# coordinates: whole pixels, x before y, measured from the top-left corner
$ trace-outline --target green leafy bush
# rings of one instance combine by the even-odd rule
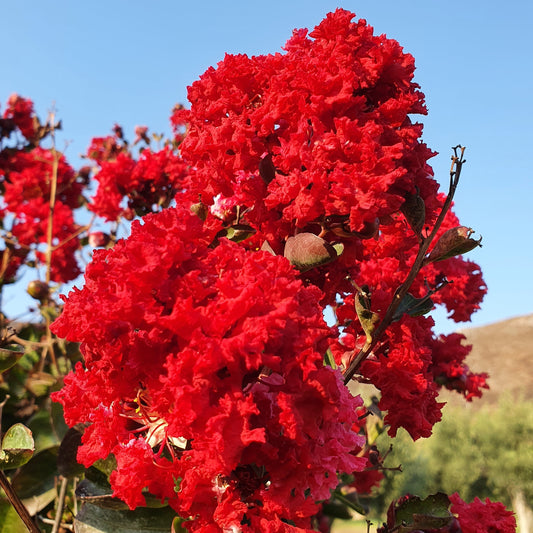
[[[459,492],[466,501],[473,500],[475,496],[501,501],[510,507],[514,496],[521,491],[527,503],[533,501],[533,402],[512,400],[507,398],[500,401],[499,406],[486,406],[478,411],[468,407],[449,406],[445,407],[443,421],[435,426],[433,435],[429,439],[413,442],[405,432],[399,433],[385,464],[392,470],[385,471],[386,478],[377,492],[379,500],[382,504],[380,511],[384,511],[386,502],[408,493],[422,496],[442,491],[448,493]],[[382,434],[377,442],[383,452],[390,446],[391,441],[386,434]],[[391,469],[401,465],[402,472]]]

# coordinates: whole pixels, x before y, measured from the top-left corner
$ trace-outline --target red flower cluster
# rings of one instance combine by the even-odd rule
[[[414,61],[395,41],[374,34],[365,21],[351,22],[354,14],[338,9],[310,33],[296,30],[282,54],[254,57],[228,55],[189,89],[190,111],[177,107],[172,118],[181,156],[168,147],[156,153],[146,149],[135,161],[118,126],[113,137],[94,139],[87,155],[99,164],[99,188],[89,208],[107,220],[147,213],[176,199],[178,209],[166,209],[133,225],[131,237],[107,251],[97,251],[86,273],[86,287],[71,293],[54,328],[57,334],[81,343],[86,366],[78,365],[55,398],[63,403],[68,424],[89,423],[78,458],[86,465],[113,453],[118,466],[111,478],[114,492],[132,507],[143,503],[142,488],[168,500],[194,531],[288,531],[309,527],[319,500],[327,499],[339,472],[361,471],[364,465],[355,409],[362,403],[347,392],[339,373],[321,364],[328,345],[342,369],[369,338],[356,309],[360,287],[368,287],[367,312],[382,318],[416,259],[425,226],[433,226],[444,202],[427,161],[434,155],[420,139],[422,128],[411,116],[425,113],[424,97],[413,80]],[[355,377],[378,388],[391,435],[404,426],[414,438],[429,435],[442,414],[437,392],[442,385],[460,391],[468,398],[481,395],[486,375],[473,375],[463,361],[468,352],[457,335],[435,337],[433,320],[406,309],[397,315]],[[487,291],[477,265],[457,257],[427,263],[410,288],[410,299],[444,305],[456,321],[468,320]],[[339,329],[326,327],[322,317],[326,305],[334,306]],[[456,217],[449,212],[438,234],[458,225]],[[380,477],[377,469],[371,479],[359,478],[359,487],[368,489]],[[416,224],[406,207],[420,205]],[[148,139],[146,129],[139,128],[136,142]]]
[[[16,94],[12,94],[7,101],[7,107],[3,114],[2,126],[0,132],[0,137],[7,137],[17,128],[28,141],[34,138],[38,126],[38,122],[34,114],[32,101]]]
[[[193,169],[185,180],[185,196],[192,202],[202,201],[227,225],[247,226],[256,234],[242,243],[249,248],[269,247],[277,253],[283,253],[287,239],[298,232],[312,232],[327,243],[342,242],[345,252],[333,262],[305,273],[305,278],[325,291],[324,304],[335,304],[339,323],[344,326],[344,337],[336,348],[337,362],[348,363],[350,354],[364,344],[366,338],[355,312],[351,279],[360,286],[368,285],[372,296],[372,309],[382,316],[410,269],[418,250],[419,238],[407,225],[401,210],[410,198],[418,194],[425,207],[425,225],[433,224],[444,202],[427,161],[434,155],[420,139],[422,125],[412,121],[412,114],[425,114],[424,97],[413,79],[414,61],[395,41],[374,34],[365,21],[351,22],[354,14],[338,9],[308,35],[306,30],[295,31],[283,54],[254,57],[228,55],[215,69],[211,68],[189,88],[190,110],[176,110],[173,121],[186,121],[191,125],[180,150]],[[474,377],[463,363],[464,351],[452,338],[434,338],[431,319],[415,318],[394,323],[383,344],[389,346],[361,368],[363,377],[370,380],[382,391],[381,409],[390,411],[386,419],[393,435],[399,426],[406,427],[414,438],[430,435],[433,424],[440,419],[440,405],[436,400],[439,387],[444,384],[472,397],[484,386],[484,376]],[[428,264],[410,291],[419,299],[448,279],[451,283],[432,296],[434,303],[446,306],[454,320],[465,321],[478,308],[486,289],[477,264],[453,257],[445,261]],[[432,360],[436,344],[448,360],[448,368]],[[458,223],[451,212],[441,228],[441,233]],[[458,375],[464,386],[458,386]]]
[[[458,519],[462,533],[515,533],[516,529],[516,521],[513,512],[506,510],[505,506],[498,502],[492,502],[487,498],[484,504],[477,496],[472,503],[468,504],[463,501],[457,493],[450,495],[450,500],[452,504],[451,511],[458,516]]]
[[[481,502],[477,496],[471,504],[467,504],[455,493],[448,497],[441,493],[438,493],[421,502],[419,497],[408,494],[402,497],[391,504],[387,512],[387,523],[377,529],[378,533],[390,533],[397,530],[403,525],[413,531],[432,533],[514,533],[516,529],[516,521],[513,512],[507,510],[503,504],[491,502],[487,497],[485,503]],[[436,525],[435,521],[443,520],[448,523],[437,528],[431,527]],[[412,516],[413,524],[407,525],[404,519],[408,516]],[[441,516],[440,520],[437,516]]]
[[[353,13],[339,9],[330,15],[307,37],[307,30],[296,31],[285,47],[286,54],[252,57],[227,55],[216,69],[210,68],[189,89],[190,111],[178,110],[174,116],[190,123],[190,129],[182,145],[183,156],[195,167],[187,182],[187,191],[192,200],[211,204],[217,195],[231,198],[234,204],[246,209],[246,219],[277,252],[282,251],[285,239],[299,229],[322,222],[333,232],[360,232],[372,237],[380,223],[387,223],[404,201],[404,195],[419,186],[426,196],[434,196],[438,185],[426,177],[432,172],[426,162],[433,154],[419,139],[423,126],[411,121],[410,114],[425,113],[424,96],[413,81],[414,58],[404,52],[396,41],[373,35],[372,28],[362,20],[352,24]]]
[[[81,206],[82,185],[77,179],[76,174],[63,155],[33,144],[43,129],[33,111],[33,103],[14,94],[10,98],[1,123],[0,180],[3,191],[3,203],[0,213],[4,229],[9,229],[5,239],[4,262],[6,267],[1,276],[4,283],[13,281],[20,266],[32,253],[42,265],[46,260],[45,253],[48,237],[48,229],[53,175],[56,174],[53,222],[51,276],[52,281],[65,282],[75,279],[81,273],[74,254],[80,248],[78,239],[74,238],[79,227],[74,223],[73,210]],[[7,143],[19,130],[29,142],[12,145]]]
[[[178,191],[187,172],[187,168],[177,153],[169,145],[156,153],[145,147],[136,161],[124,140],[121,127],[115,127],[115,136],[93,139],[86,155],[100,166],[95,176],[99,188],[89,203],[89,210],[108,221],[114,221],[121,217],[132,219],[135,215],[142,216],[169,206],[170,202]],[[135,144],[141,140],[148,142],[147,128],[137,127]]]
[[[363,469],[366,461],[354,455],[364,440],[351,430],[361,400],[350,395],[339,372],[323,366],[323,355],[333,332],[324,322],[319,301],[321,294],[315,286],[305,287],[287,260],[264,252],[252,252],[223,239],[215,249],[209,247],[214,236],[197,216],[184,209],[170,209],[145,217],[143,226],[134,222],[131,237],[109,250],[97,251],[87,269],[85,287],[70,294],[61,317],[52,326],[56,334],[81,343],[86,365],[65,378],[65,387],[54,397],[63,404],[67,423],[90,422],[78,457],[86,466],[113,452],[118,466],[111,479],[115,494],[133,507],[144,503],[143,488],[169,501],[182,517],[195,517],[191,531],[288,531],[287,520],[305,529],[318,509],[316,501],[326,499],[337,483],[336,473]]]

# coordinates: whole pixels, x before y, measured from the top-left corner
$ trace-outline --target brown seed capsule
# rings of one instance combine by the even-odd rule
[[[193,213],[199,217],[202,221],[205,221],[207,217],[208,210],[207,206],[200,201],[201,202],[191,205],[190,209],[192,213]]]
[[[32,280],[28,285],[27,289],[27,293],[33,298],[37,300],[42,301],[46,299],[49,295],[49,287],[46,283],[39,280]]]
[[[482,237],[478,240],[470,238],[474,231],[470,228],[463,226],[458,226],[447,231],[440,237],[435,246],[425,260],[424,264],[439,261],[463,254],[481,245]]]
[[[91,232],[88,237],[88,242],[90,246],[94,248],[99,247],[105,247],[110,241],[110,235],[106,233],[99,231]]]

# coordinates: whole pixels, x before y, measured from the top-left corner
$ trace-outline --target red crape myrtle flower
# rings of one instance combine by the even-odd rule
[[[24,137],[29,140],[33,140],[38,126],[38,122],[34,113],[33,103],[30,99],[24,98],[16,94],[12,94],[7,101],[7,106],[3,114],[3,119],[11,120],[12,124],[11,127],[15,127],[18,128]]]
[[[148,213],[157,211],[168,206],[179,189],[187,171],[187,167],[179,155],[169,146],[155,152],[148,148],[144,148],[137,159],[134,158],[122,136],[122,129],[115,125],[115,135],[101,138],[93,138],[86,157],[94,160],[99,167],[95,175],[98,186],[96,193],[90,200],[88,206],[91,211],[108,221],[114,221],[121,217],[131,219],[133,213],[142,216]],[[138,138],[148,141],[146,129],[137,127],[136,134]]]
[[[264,252],[252,252],[223,238],[212,248],[214,233],[187,209],[169,208],[133,224],[130,238],[118,242],[111,250],[95,250],[93,262],[87,267],[84,289],[75,289],[66,300],[63,313],[53,326],[54,333],[80,344],[86,362],[65,378],[65,387],[53,397],[63,404],[68,425],[89,423],[77,458],[86,465],[114,453],[118,469],[110,476],[114,493],[133,508],[144,503],[143,488],[169,502],[181,516],[195,519],[187,524],[191,531],[297,531],[287,520],[301,528],[310,528],[310,517],[318,512],[317,501],[326,499],[337,483],[336,473],[363,469],[367,460],[355,456],[364,440],[352,430],[361,400],[350,395],[339,372],[323,365],[323,356],[334,331],[325,324],[319,302],[321,293],[314,285],[306,288],[287,259]]]
[[[0,150],[0,184],[3,190],[0,212],[4,229],[9,229],[12,238],[9,244],[12,250],[12,262],[6,272],[5,279],[11,281],[15,279],[18,267],[31,252],[42,265],[46,262],[46,249],[48,238],[48,229],[53,173],[56,167],[55,205],[53,217],[51,245],[54,247],[51,259],[51,281],[63,283],[74,279],[81,274],[75,254],[80,247],[78,236],[79,227],[74,221],[73,210],[80,207],[83,185],[77,178],[76,174],[63,155],[38,146],[21,148],[17,146]],[[15,110],[25,105],[21,108],[32,114],[33,105],[31,101],[18,97],[15,101]],[[11,114],[18,120],[17,127],[23,128],[26,123],[21,117],[22,111]]]
[[[363,19],[352,23],[353,13],[340,9],[330,14],[311,32],[296,30],[281,54],[261,56],[228,55],[214,68],[208,69],[189,89],[190,110],[176,109],[173,123],[190,125],[179,150],[192,168],[176,201],[202,202],[228,226],[247,227],[255,234],[241,243],[252,250],[267,246],[282,255],[288,238],[302,232],[312,233],[331,243],[341,241],[345,251],[334,261],[301,274],[324,291],[322,303],[334,305],[345,336],[335,349],[337,362],[349,363],[349,355],[363,346],[366,338],[355,312],[352,281],[359,286],[367,285],[372,295],[372,309],[382,318],[397,288],[406,278],[418,251],[419,238],[407,223],[400,209],[418,194],[425,204],[425,227],[434,224],[444,201],[427,160],[435,154],[421,141],[422,125],[413,116],[426,113],[423,94],[413,80],[414,60],[396,41],[375,34]],[[434,337],[432,319],[407,317],[393,323],[371,360],[361,366],[361,375],[382,390],[381,410],[389,410],[386,420],[393,435],[401,425],[415,438],[428,435],[442,414],[437,392],[442,385],[459,391],[467,397],[480,396],[486,375],[474,376],[464,364],[465,352],[454,337]],[[433,296],[434,303],[445,306],[455,321],[468,321],[487,292],[478,265],[458,257],[425,266],[409,292],[419,299],[447,279],[451,282]],[[459,224],[453,213],[448,213],[440,233]]]
[[[339,9],[331,14],[307,36],[307,30],[296,31],[285,47],[286,53],[254,57],[227,55],[216,69],[210,68],[189,89],[190,111],[177,110],[173,119],[189,122],[189,130],[180,148],[184,157],[194,168],[186,182],[187,193],[194,203],[200,199],[210,206],[218,195],[231,199],[258,233],[258,241],[267,240],[276,252],[282,251],[285,240],[297,229],[312,228],[322,222],[334,234],[357,232],[368,237],[373,235],[380,224],[386,224],[405,201],[404,195],[419,187],[425,196],[434,196],[438,185],[427,176],[432,173],[426,161],[434,155],[419,139],[423,127],[409,118],[414,114],[425,114],[424,96],[413,81],[414,59],[393,40],[375,35],[364,19],[352,24],[353,13]],[[429,208],[435,209],[434,198]]]
[[[488,497],[483,503],[477,496],[472,503],[468,504],[461,499],[457,492],[450,496],[450,500],[452,504],[451,510],[458,518],[462,533],[515,533],[516,529],[516,520],[512,511],[508,511],[502,503],[496,502],[491,502]]]

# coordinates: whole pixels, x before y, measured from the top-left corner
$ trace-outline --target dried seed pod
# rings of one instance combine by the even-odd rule
[[[447,231],[440,237],[435,246],[425,260],[424,264],[435,262],[466,253],[471,250],[481,245],[482,237],[478,240],[470,238],[474,231],[470,228],[463,226],[458,226]]]
[[[49,286],[45,282],[38,280],[32,280],[27,287],[27,293],[33,298],[37,300],[42,301],[47,299],[49,295]]]
[[[100,247],[104,247],[108,245],[111,239],[110,235],[106,233],[99,231],[91,232],[88,237],[88,243],[92,248]]]
[[[201,202],[191,205],[191,212],[192,212],[198,216],[202,221],[205,221],[207,217],[208,210],[207,206],[200,201]]]

